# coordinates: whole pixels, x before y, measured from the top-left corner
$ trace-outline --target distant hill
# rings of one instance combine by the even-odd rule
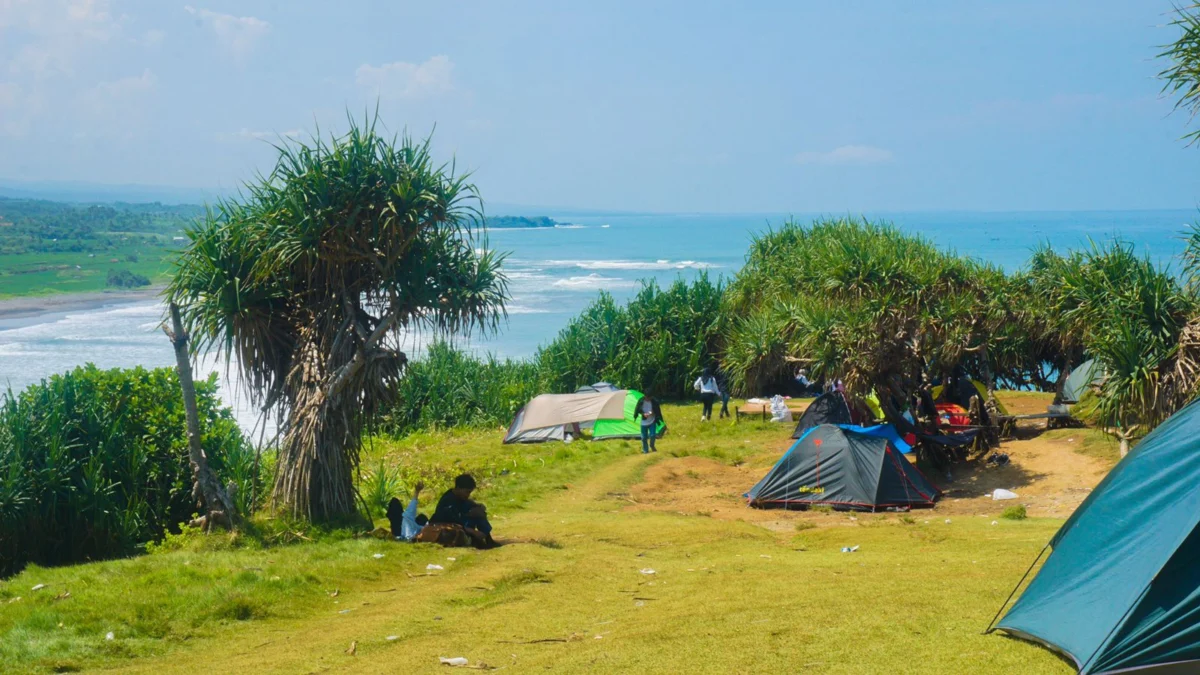
[[[486,219],[487,227],[495,229],[518,228],[538,228],[553,227],[560,224],[551,218],[543,216],[539,217],[513,216],[493,216]]]

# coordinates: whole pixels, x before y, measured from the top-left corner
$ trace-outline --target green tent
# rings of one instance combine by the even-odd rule
[[[1114,468],[1055,535],[1050,544],[1053,551],[1029,586],[996,627],[1012,635],[1039,642],[1069,657],[1081,673],[1137,672],[1158,675],[1200,673],[1200,527],[1200,404],[1193,402],[1157,428]]]
[[[593,428],[593,440],[600,440],[624,438],[641,438],[640,421],[637,415],[637,408],[644,396],[641,392],[634,390],[628,390],[624,400],[623,419],[596,419]],[[661,419],[656,422],[656,437],[661,437],[666,429],[666,423]]]
[[[590,429],[594,440],[621,438],[640,438],[640,420],[635,413],[644,395],[636,390],[613,390],[581,392],[571,394],[544,394],[536,397],[518,411],[504,439],[504,443],[532,443],[579,438],[583,429]],[[656,425],[656,436],[661,438],[667,427],[661,418]]]
[[[1104,371],[1100,364],[1093,358],[1081,364],[1070,373],[1062,389],[1062,403],[1077,403],[1088,390],[1092,386],[1101,384],[1104,379]]]

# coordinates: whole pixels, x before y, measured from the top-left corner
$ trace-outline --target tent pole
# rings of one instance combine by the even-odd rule
[[[1038,562],[1044,554],[1046,550],[1050,548],[1050,541],[1043,548],[1022,577],[1018,583],[1013,589],[996,614],[990,622],[986,630],[981,634],[985,635],[989,634],[994,630],[993,626],[1000,617],[1004,610],[1015,595],[1017,591],[1023,584]]]

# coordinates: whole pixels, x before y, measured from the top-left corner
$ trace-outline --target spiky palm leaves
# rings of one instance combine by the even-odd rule
[[[920,237],[907,235],[889,226],[848,219],[821,221],[805,226],[790,222],[755,239],[742,271],[731,285],[726,298],[726,312],[739,318],[727,333],[725,362],[740,389],[754,393],[803,364],[817,377],[843,379],[852,391],[864,395],[874,388],[905,396],[931,372],[941,372],[989,348],[989,339],[1008,314],[1005,303],[993,296],[1002,289],[1003,274],[987,266],[940,250]]]
[[[190,243],[180,256],[167,296],[183,308],[185,323],[199,350],[217,349],[234,362],[256,401],[283,421],[274,496],[277,507],[300,517],[323,521],[350,516],[356,512],[352,480],[365,423],[392,401],[407,358],[400,345],[415,330],[450,333],[492,329],[503,316],[507,284],[500,270],[501,256],[476,250],[477,199],[474,187],[452,167],[434,164],[428,142],[388,139],[376,132],[375,122],[353,123],[345,136],[282,144],[274,172],[248,185],[243,196],[219,203],[189,235]]]
[[[722,318],[720,308],[724,287],[721,281],[714,282],[703,271],[691,284],[680,278],[664,289],[652,280],[644,282],[638,293],[625,306],[618,306],[610,294],[604,293],[561,331],[552,342],[539,351],[537,358],[547,388],[552,391],[572,391],[576,388],[603,379],[627,387],[634,387],[658,397],[684,398],[690,395],[692,382],[704,366],[711,365],[716,356]]]
[[[1046,273],[1039,272],[1039,294],[1058,321],[1054,328],[1063,345],[1076,345],[1101,361],[1107,376],[1095,406],[1096,413],[1102,423],[1126,427],[1138,424],[1151,428],[1187,402],[1195,392],[1195,348],[1187,338],[1196,331],[1184,331],[1200,306],[1169,271],[1157,268],[1148,258],[1137,256],[1129,243],[1117,241],[1060,257],[1050,251],[1039,251],[1038,261]]]
[[[1200,5],[1193,4],[1178,9],[1171,25],[1179,29],[1180,34],[1176,41],[1165,47],[1159,58],[1168,60],[1171,64],[1158,74],[1164,81],[1163,93],[1170,95],[1176,99],[1176,109],[1186,109],[1190,115],[1189,121],[1200,112]],[[1200,130],[1189,133],[1184,137],[1192,144],[1200,138]]]

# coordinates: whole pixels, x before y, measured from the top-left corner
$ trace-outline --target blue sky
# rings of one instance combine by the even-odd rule
[[[1159,95],[1157,47],[1172,40],[1168,1],[946,2],[703,2],[443,2],[256,0],[0,0],[0,179],[145,184],[227,190],[271,166],[274,152],[263,139],[344,128],[345,113],[378,106],[389,129],[425,134],[434,128],[438,154],[471,169],[485,199],[498,202],[623,210],[757,212],[1192,208],[1200,203],[1200,149],[1184,146],[1187,119]]]

